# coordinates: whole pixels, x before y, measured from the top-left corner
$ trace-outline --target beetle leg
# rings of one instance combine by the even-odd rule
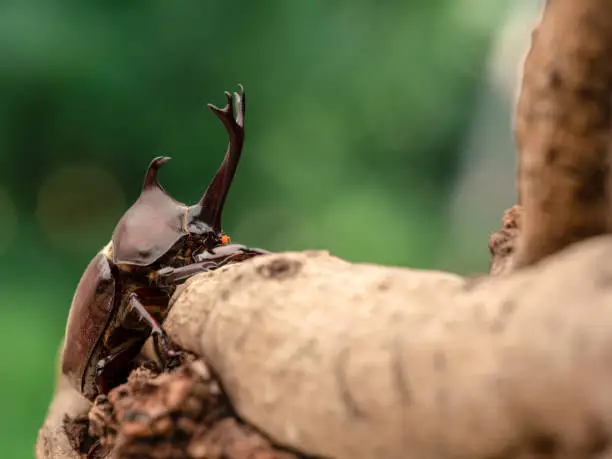
[[[257,255],[261,255],[270,254],[271,252],[263,249],[253,248],[240,244],[227,244],[205,252],[198,254],[193,258],[198,262],[209,261],[215,261],[224,260],[230,256],[232,261],[242,261]]]
[[[129,305],[151,328],[151,334],[153,337],[155,350],[162,363],[166,366],[175,361],[181,355],[180,351],[173,350],[170,346],[166,335],[158,322],[149,312],[139,299],[137,293],[131,293],[129,296]]]
[[[123,367],[126,363],[125,355],[129,356],[128,361],[132,358],[130,354],[133,350],[131,346],[126,346],[108,355],[104,358],[98,361],[96,368],[96,383],[99,394],[106,394],[110,388],[107,382],[110,375],[114,369]]]
[[[195,263],[177,268],[167,267],[156,271],[154,277],[155,279],[154,283],[159,286],[166,287],[179,284],[196,274],[208,271],[217,267],[217,263],[210,261],[205,262]]]
[[[159,286],[167,286],[180,284],[189,278],[197,274],[213,270],[230,263],[243,261],[254,256],[271,253],[262,249],[252,249],[242,245],[235,244],[218,247],[212,251],[199,254],[194,257],[197,262],[181,267],[175,268],[169,267],[163,268],[155,272],[155,284]]]
[[[97,439],[94,443],[89,449],[87,453],[87,459],[92,459],[94,458],[97,451],[102,447],[101,440]]]

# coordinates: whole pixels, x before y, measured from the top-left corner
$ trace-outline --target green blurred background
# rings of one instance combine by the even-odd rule
[[[53,388],[56,350],[63,333],[72,293],[88,260],[107,242],[117,220],[138,195],[148,161],[160,154],[174,157],[161,171],[161,181],[176,198],[189,202],[197,200],[222,159],[228,139],[219,121],[206,109],[206,103],[224,104],[223,92],[244,84],[248,98],[246,148],[226,207],[224,227],[234,241],[274,250],[326,249],[345,259],[470,273],[487,271],[487,234],[496,228],[504,208],[513,203],[514,163],[510,125],[511,88],[516,79],[517,56],[507,52],[509,17],[525,19],[511,12],[506,1],[476,0],[429,0],[328,2],[323,0],[203,2],[182,0],[94,1],[0,0],[0,345],[6,361],[0,373],[0,448],[5,458],[32,457],[36,433],[43,420]]]

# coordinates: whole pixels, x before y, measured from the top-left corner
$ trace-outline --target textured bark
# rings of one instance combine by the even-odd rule
[[[495,276],[510,272],[515,266],[516,248],[517,242],[521,228],[521,207],[516,205],[506,211],[502,219],[502,228],[490,236],[489,241],[489,250],[491,254],[490,269],[490,274]]]
[[[515,261],[517,267],[532,264],[572,243],[588,237],[608,233],[612,227],[612,214],[609,171],[610,167],[612,67],[612,7],[609,0],[548,0],[541,22],[533,33],[531,47],[525,61],[522,85],[516,113],[516,137],[519,150],[519,201],[523,208],[523,230]]]
[[[191,279],[177,294],[165,327],[172,339],[185,349],[207,360],[239,417],[274,442],[307,455],[357,459],[364,458],[526,457],[544,451],[550,457],[598,457],[607,450],[612,433],[612,400],[609,389],[612,379],[612,266],[607,262],[612,256],[612,238],[602,237],[577,244],[534,267],[497,277],[463,278],[445,273],[349,263],[320,252],[277,254],[258,258]],[[47,453],[61,431],[48,420],[40,435],[39,457],[59,457]],[[117,423],[125,432],[153,435],[153,416],[136,428],[126,421]],[[160,406],[161,412],[169,412],[169,403],[159,403],[151,396],[142,398],[143,406]],[[197,383],[197,378],[169,374],[161,385],[178,384],[176,378]],[[115,414],[125,409],[119,392],[126,390],[120,386],[115,397]],[[149,455],[140,452],[139,457],[156,457],[152,446]],[[290,454],[276,447],[273,454]]]
[[[307,457],[275,446],[260,432],[238,419],[216,378],[211,375],[206,364],[201,360],[186,354],[184,364],[174,371],[161,373],[151,365],[141,366],[132,372],[127,382],[114,389],[106,396],[99,396],[92,405],[69,386],[65,378],[61,378],[46,420],[39,433],[36,451],[36,458],[139,458],[164,459],[181,458],[234,459],[303,459]]]
[[[596,457],[607,448],[612,429],[612,399],[609,388],[612,381],[612,287],[612,238],[600,238],[578,244],[535,267],[504,276],[466,279],[443,273],[348,263],[321,253],[273,255],[256,259],[219,273],[195,277],[177,297],[165,328],[182,347],[207,358],[218,374],[237,413],[280,443],[306,453],[341,458],[526,457],[546,449],[548,457]]]

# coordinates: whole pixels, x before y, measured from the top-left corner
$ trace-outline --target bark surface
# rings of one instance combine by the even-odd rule
[[[521,92],[518,100],[515,122],[516,138],[519,151],[519,202],[523,208],[523,229],[515,262],[517,266],[529,265],[575,242],[588,237],[609,233],[612,228],[612,212],[610,182],[612,99],[612,6],[608,0],[548,0],[541,21],[532,34],[532,44],[525,60]]]
[[[102,419],[92,433],[123,454],[115,457],[181,457],[158,454],[163,443],[181,444],[183,449],[223,421],[256,434],[258,449],[265,445],[272,457],[290,453],[272,443],[306,455],[347,458],[530,457],[546,453],[545,457],[598,457],[608,449],[612,431],[612,333],[612,237],[601,237],[577,244],[534,267],[498,277],[463,278],[445,273],[349,263],[321,252],[274,254],[192,278],[177,294],[165,328],[180,347],[206,359],[215,376],[189,362],[175,372],[149,376],[145,384],[134,379],[110,393],[111,411],[100,400],[89,414],[91,432],[93,418]],[[50,442],[60,446],[61,428],[54,424],[61,416],[51,415],[41,434],[48,456]],[[178,421],[166,427],[155,427],[161,419],[188,419],[198,435],[176,434]],[[144,444],[149,448],[131,456],[132,447]],[[110,426],[118,432],[103,433],[98,426]],[[182,457],[235,457],[207,454]],[[210,389],[219,381],[223,390]]]

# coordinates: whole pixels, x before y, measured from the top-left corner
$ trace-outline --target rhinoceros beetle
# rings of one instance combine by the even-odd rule
[[[228,149],[220,167],[197,204],[188,206],[173,199],[158,182],[158,169],[171,158],[158,156],[149,164],[140,196],[119,221],[112,235],[112,239],[91,261],[80,279],[70,308],[62,357],[62,371],[76,389],[90,400],[110,389],[111,384],[125,377],[126,369],[138,354],[149,336],[153,336],[156,350],[162,362],[169,362],[178,355],[170,347],[161,325],[169,309],[169,300],[176,286],[193,275],[268,252],[230,243],[229,237],[222,231],[221,219],[224,203],[238,164],[244,140],[245,95],[241,85],[239,94],[235,92],[236,118],[231,94],[226,91],[227,105],[222,109],[209,104],[210,108],[222,122],[229,136]]]

